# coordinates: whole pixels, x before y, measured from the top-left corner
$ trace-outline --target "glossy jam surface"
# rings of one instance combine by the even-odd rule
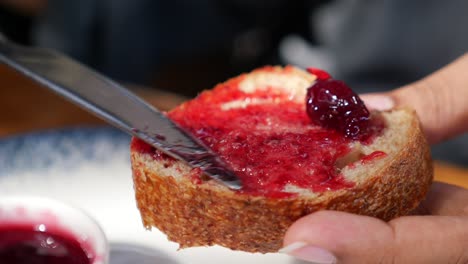
[[[346,137],[355,140],[366,141],[375,134],[374,126],[371,125],[370,114],[367,108],[357,94],[353,91],[342,81],[332,79],[328,74],[312,68],[311,72],[317,74],[319,77],[313,85],[307,90],[306,106],[307,112],[312,121],[317,124],[324,127],[333,129],[341,133]]]
[[[208,110],[211,114],[207,120],[202,113],[207,110],[207,106],[200,105],[191,107],[191,111],[187,111],[180,116],[176,111],[170,116],[175,120],[193,133],[212,149],[219,154],[242,180],[244,192],[255,193],[266,195],[282,196],[284,187],[289,183],[301,187],[318,191],[343,188],[349,185],[343,179],[335,169],[334,164],[337,158],[345,154],[349,151],[347,140],[337,133],[331,132],[311,125],[300,104],[278,104],[253,106],[237,110],[222,111]]]
[[[311,121],[304,101],[292,101],[290,95],[275,87],[266,88],[250,93],[242,91],[238,86],[241,79],[235,79],[217,87],[214,91],[200,94],[197,98],[188,102],[168,113],[170,118],[193,134],[220,156],[241,179],[243,186],[240,192],[270,197],[286,197],[295,196],[294,191],[288,192],[289,185],[320,192],[349,188],[354,185],[342,176],[336,162],[350,153],[351,142],[357,138],[364,143],[369,143],[374,135],[383,130],[384,124],[378,121],[369,123],[367,109],[360,109],[361,100],[351,92],[343,84],[327,83],[331,76],[327,72],[315,69],[308,69],[319,77],[315,84],[319,84],[318,95],[325,89],[335,92],[348,100],[354,100],[358,103],[349,110],[355,111],[344,120],[339,118],[340,128],[333,127],[332,122],[337,122],[336,118],[317,123]],[[132,150],[151,154],[154,159],[160,160],[162,155],[138,139],[133,139]],[[368,135],[364,137],[345,134],[340,129],[352,129],[349,124],[360,127],[361,125],[370,127]],[[322,104],[341,106],[341,101],[325,100]],[[320,107],[319,115],[327,115]],[[365,119],[360,119],[360,114],[365,115]],[[171,159],[166,156],[164,161]],[[313,97],[317,96],[313,90]]]
[[[58,230],[53,232],[46,231],[44,232],[38,231],[36,226],[24,224],[14,224],[0,225],[0,263],[17,264],[65,264],[89,264],[93,263],[93,259],[85,251],[80,243],[70,234]]]

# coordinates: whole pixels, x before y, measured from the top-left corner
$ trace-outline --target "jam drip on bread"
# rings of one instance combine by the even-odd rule
[[[339,119],[343,124],[337,129],[329,124],[333,121],[326,119],[326,123],[311,121],[309,104],[305,105],[304,101],[292,100],[289,93],[277,87],[265,87],[246,92],[238,87],[243,78],[236,78],[218,86],[212,91],[202,93],[195,99],[187,102],[167,114],[171,119],[192,133],[221,157],[241,179],[243,186],[240,192],[248,194],[282,198],[295,196],[298,189],[303,189],[321,192],[352,187],[354,183],[347,181],[340,173],[341,168],[335,165],[339,159],[346,156],[351,150],[353,140],[361,140],[363,144],[369,143],[376,134],[381,132],[384,127],[382,122],[372,123],[367,110],[359,105],[355,105],[353,120]],[[314,74],[319,77],[309,90],[308,97],[316,85],[328,87],[324,82],[330,81],[330,76],[325,72]],[[155,149],[149,150],[140,140],[134,140],[131,148],[150,153],[156,158],[161,158],[161,154],[155,155]],[[349,123],[360,128],[360,133],[343,133],[342,128],[349,129]],[[362,103],[356,94],[347,92],[345,97]],[[361,136],[362,131],[368,134]]]

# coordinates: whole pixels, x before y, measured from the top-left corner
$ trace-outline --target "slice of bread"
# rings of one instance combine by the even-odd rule
[[[339,189],[327,188],[319,190],[287,183],[283,191],[294,195],[275,196],[233,191],[218,183],[203,176],[199,170],[191,168],[183,162],[172,159],[158,152],[137,139],[132,139],[131,158],[136,200],[145,227],[149,229],[156,227],[167,235],[169,239],[180,244],[181,248],[199,246],[220,245],[231,249],[252,252],[276,252],[282,245],[282,240],[286,230],[292,223],[301,217],[319,210],[337,210],[376,217],[387,220],[410,213],[424,198],[432,180],[433,173],[429,147],[423,134],[417,117],[414,111],[407,109],[398,109],[393,111],[372,113],[373,118],[377,117],[385,121],[385,128],[371,143],[363,144],[357,141],[348,142],[350,151],[333,164],[341,177],[347,182],[352,184]],[[191,118],[191,105],[195,102],[217,107],[217,111],[226,111],[245,108],[255,104],[270,104],[285,100],[304,104],[306,89],[315,81],[315,76],[291,66],[284,67],[265,67],[229,80],[216,86],[213,90],[204,92],[196,98],[181,105],[168,114],[180,118]],[[252,94],[253,97],[227,100],[224,95],[228,89],[234,89],[243,94]],[[271,97],[266,96],[254,97],[255,93],[262,90],[277,92]],[[269,129],[295,130],[294,126],[288,127],[279,127],[271,123]],[[211,116],[209,111],[204,117],[208,124]],[[375,155],[384,152],[384,155]]]

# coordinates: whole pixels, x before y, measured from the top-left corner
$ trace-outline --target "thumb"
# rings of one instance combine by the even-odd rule
[[[302,218],[290,227],[284,239],[285,247],[280,252],[287,253],[298,258],[315,263],[416,263],[468,263],[468,218],[451,216],[411,216],[398,218],[387,223],[375,218],[334,211],[321,211]]]
[[[383,110],[388,110],[393,107],[406,106],[415,109],[419,117],[424,130],[428,139],[432,143],[436,143],[448,138],[458,135],[468,130],[468,104],[466,104],[466,98],[468,98],[468,76],[466,73],[468,70],[468,52],[467,54],[438,71],[419,81],[387,93],[362,95],[362,98],[368,107],[372,109]]]

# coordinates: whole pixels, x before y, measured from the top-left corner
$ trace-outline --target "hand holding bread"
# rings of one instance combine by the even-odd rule
[[[196,136],[221,157],[241,179],[244,187],[239,191],[234,191],[206,178],[202,172],[157,151],[138,139],[132,140],[131,157],[137,203],[145,228],[157,227],[171,239],[183,247],[219,245],[233,249],[251,252],[276,252],[282,247],[284,235],[289,227],[300,218],[321,210],[333,210],[379,218],[386,221],[411,213],[425,196],[432,180],[432,169],[429,148],[415,112],[408,108],[368,112],[362,102],[344,83],[313,69],[308,72],[287,65],[287,67],[265,67],[229,80],[170,111],[167,116]]]
[[[401,217],[386,222],[370,217],[334,211],[321,211],[302,218],[292,225],[286,233],[284,244],[286,252],[299,258],[316,263],[468,263],[468,190],[443,183],[434,183],[425,199],[413,215]],[[365,95],[361,97],[370,109],[388,110],[395,107],[410,106],[415,109],[421,121],[423,129],[430,143],[436,143],[468,131],[468,105],[465,101],[468,97],[468,53],[454,62],[431,75],[417,82],[387,93]]]

